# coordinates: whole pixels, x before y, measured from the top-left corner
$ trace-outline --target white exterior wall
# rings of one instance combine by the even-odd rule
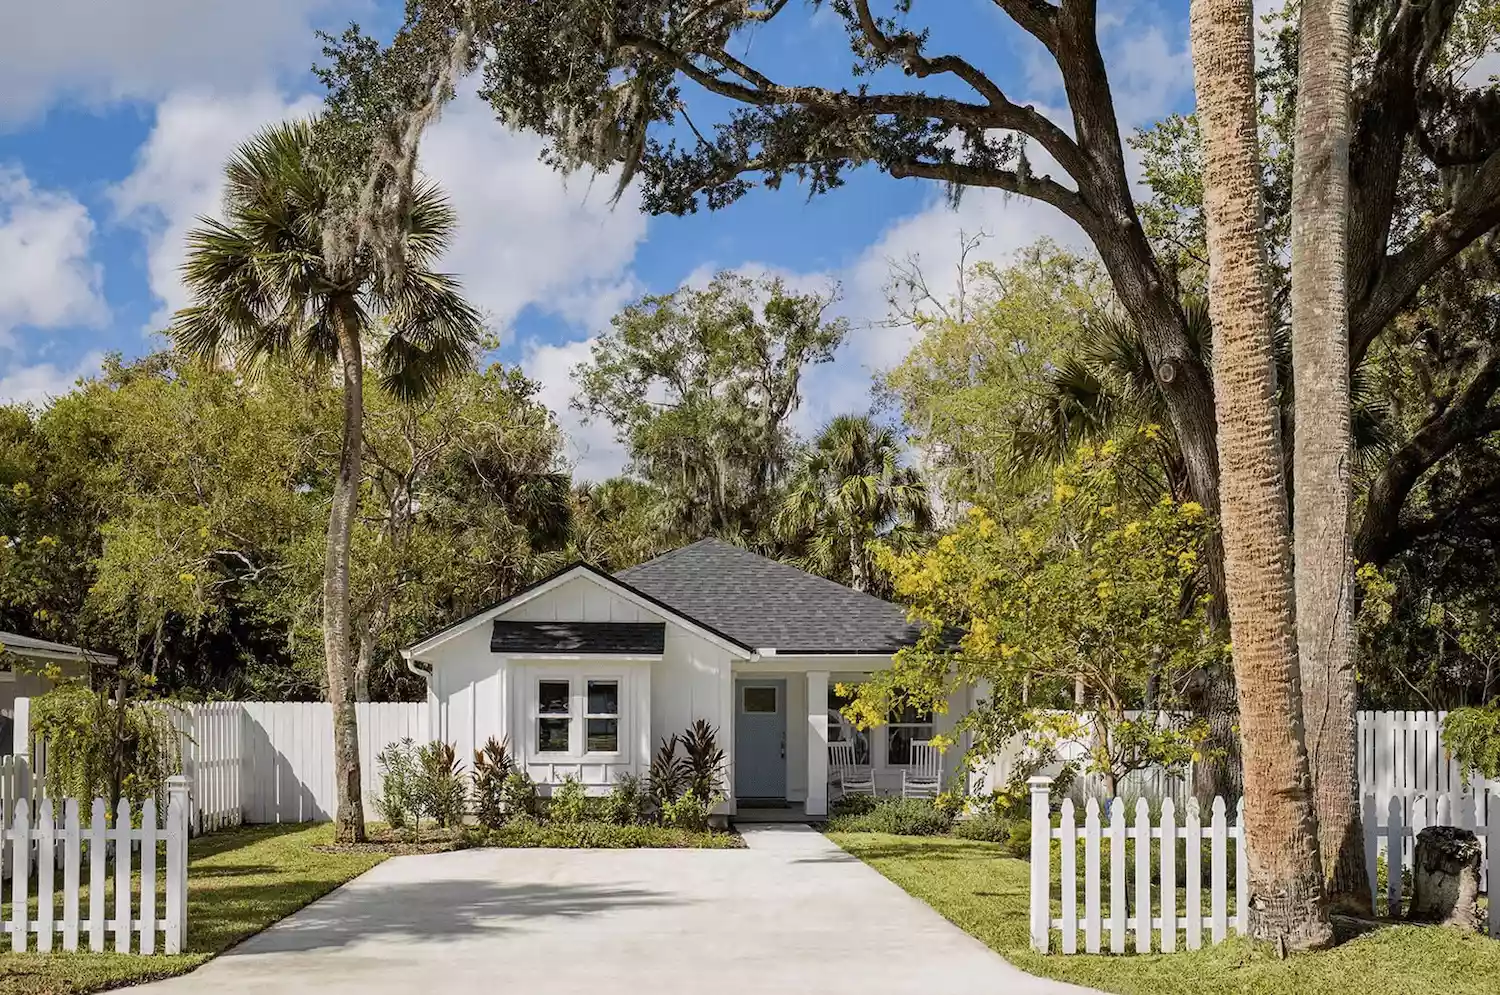
[[[658,742],[702,717],[716,727],[727,758],[732,752],[732,726],[726,719],[732,692],[730,651],[696,633],[613,592],[583,575],[495,616],[422,655],[421,659],[432,665],[429,699],[436,735],[454,743],[465,762],[487,738],[509,736],[512,752],[540,785],[555,785],[572,775],[597,793],[607,791],[621,773],[645,774]],[[489,651],[493,618],[517,621],[666,622],[665,652],[660,660],[624,659],[605,656],[571,658],[529,656],[510,658]],[[585,754],[579,743],[571,755],[541,754],[536,750],[537,682],[546,678],[571,680],[576,698],[590,677],[620,681],[620,753],[608,755]]]

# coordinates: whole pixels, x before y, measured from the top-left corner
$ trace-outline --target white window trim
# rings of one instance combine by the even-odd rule
[[[534,679],[532,686],[530,736],[533,754],[542,758],[569,757],[575,755],[574,738],[576,719],[576,696],[571,675],[558,674],[538,674]],[[540,722],[544,719],[558,719],[566,718],[568,722],[568,732],[569,748],[565,751],[541,750]],[[546,713],[542,711],[540,687],[544,683],[566,683],[568,687],[568,711],[565,715],[557,713]]]
[[[526,742],[528,761],[541,764],[588,763],[621,764],[630,762],[632,736],[635,725],[633,684],[630,672],[625,670],[536,667],[527,669],[527,711],[529,718]],[[588,713],[587,690],[589,681],[605,681],[617,683],[617,714],[595,713],[594,718],[615,718],[617,725],[617,751],[588,751],[587,746],[587,725]],[[540,685],[545,682],[566,682],[569,686],[569,748],[566,752],[540,750],[540,718],[561,718],[561,715],[544,715],[540,709]]]
[[[608,758],[612,760],[622,757],[626,751],[627,682],[623,675],[586,674],[581,678],[582,720],[583,756],[587,758]],[[617,749],[611,751],[592,751],[587,748],[588,721],[595,718],[611,718],[615,720]],[[594,713],[588,710],[588,685],[592,682],[614,683],[616,687],[616,711],[612,713]]]

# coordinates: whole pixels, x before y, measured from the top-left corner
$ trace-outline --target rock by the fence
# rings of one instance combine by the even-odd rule
[[[1434,826],[1422,830],[1417,836],[1413,864],[1413,895],[1408,914],[1409,920],[1455,926],[1470,931],[1477,931],[1480,924],[1478,904],[1480,877],[1481,846],[1474,832],[1451,826]]]

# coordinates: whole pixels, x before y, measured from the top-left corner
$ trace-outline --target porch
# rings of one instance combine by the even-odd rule
[[[906,711],[891,715],[888,722],[870,730],[857,730],[840,714],[849,699],[837,693],[837,686],[857,684],[869,678],[871,670],[791,669],[797,661],[777,661],[784,669],[772,672],[755,665],[734,668],[730,779],[733,790],[729,813],[737,823],[817,822],[827,818],[830,800],[831,747],[843,743],[855,758],[851,771],[867,775],[878,795],[900,795],[905,777],[918,772],[917,745],[941,734],[952,735],[955,718],[966,710],[966,702],[956,702],[944,713]],[[941,758],[943,777],[952,778],[962,749],[953,749]]]

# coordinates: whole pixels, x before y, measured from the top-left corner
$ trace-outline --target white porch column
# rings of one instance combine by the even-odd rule
[[[804,811],[807,816],[825,816],[828,810],[828,716],[827,711],[829,671],[809,671],[807,676],[808,736],[808,784]]]

